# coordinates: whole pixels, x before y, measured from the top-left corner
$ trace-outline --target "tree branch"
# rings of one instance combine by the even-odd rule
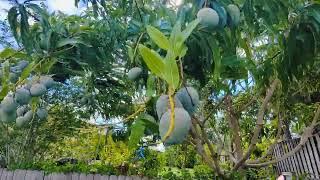
[[[205,118],[202,123],[203,126],[206,122],[215,111],[210,111],[210,112]],[[219,101],[217,105],[214,106],[213,109],[217,109],[221,104],[223,104],[224,101],[226,97],[225,95],[224,98],[220,101]]]
[[[254,103],[257,99],[255,96],[253,97],[252,98],[248,103],[241,107],[239,107],[241,108],[236,111],[241,112],[248,108],[248,107]]]
[[[255,168],[268,166],[269,165],[274,164],[286,159],[291,156],[298,152],[305,144],[308,140],[308,138],[312,137],[313,136],[312,134],[315,127],[318,123],[317,122],[319,118],[320,114],[320,106],[319,106],[316,112],[311,125],[310,126],[305,128],[304,133],[303,133],[299,143],[294,149],[287,153],[282,156],[281,158],[272,160],[272,161],[256,164],[247,164],[244,166],[249,167],[255,167]]]
[[[275,142],[270,145],[265,155],[255,160],[250,160],[246,161],[246,163],[251,164],[255,164],[260,163],[264,160],[270,155],[271,155],[275,146],[278,142],[277,140],[280,138],[282,130],[282,124],[283,126],[281,115],[282,114],[278,113],[278,125],[277,134],[275,140]]]
[[[245,162],[249,157],[255,148],[259,138],[259,135],[261,131],[264,124],[264,115],[267,108],[268,103],[270,100],[275,91],[276,88],[280,81],[277,79],[273,81],[270,88],[267,92],[266,96],[260,109],[259,110],[257,117],[257,121],[253,136],[251,140],[251,142],[247,151],[244,155],[238,162],[234,167],[233,170],[234,171],[238,170]]]
[[[209,159],[209,166],[211,163],[211,165],[216,171],[220,176],[224,177],[224,175],[221,170],[219,165],[217,157],[217,153],[214,150],[203,127],[200,126],[201,124],[194,116],[192,119],[192,130],[194,134],[200,141],[198,141],[197,146],[199,146],[198,142],[204,141],[208,146],[208,148],[210,152],[212,160],[211,161],[209,157],[206,157],[206,159]],[[202,148],[197,147],[198,152],[202,155],[203,155],[203,152],[199,151]],[[197,123],[199,126],[201,130],[201,133],[199,132],[197,128]],[[202,146],[202,144],[199,145]]]
[[[228,120],[229,124],[229,127],[232,133],[232,147],[234,144],[235,153],[235,157],[237,160],[242,158],[243,152],[241,145],[241,135],[239,121],[234,111],[232,104],[232,100],[231,95],[227,95],[225,100],[227,115]]]

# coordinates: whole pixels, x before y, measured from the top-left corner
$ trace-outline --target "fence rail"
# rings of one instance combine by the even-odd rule
[[[275,168],[278,174],[280,174],[283,172],[291,172],[296,175],[306,175],[312,179],[320,179],[320,133],[318,133],[308,139],[306,143],[298,152],[291,156],[277,163]],[[276,159],[281,157],[295,148],[300,142],[300,138],[295,139],[283,141],[277,144],[276,145],[273,150],[273,155]]]
[[[59,173],[55,173],[47,175],[43,174],[45,173],[41,171],[21,170],[9,171],[6,169],[0,169],[0,180],[148,180],[150,179],[146,177],[132,176],[117,176],[113,175],[109,176],[96,174],[89,174],[69,173],[65,174]]]

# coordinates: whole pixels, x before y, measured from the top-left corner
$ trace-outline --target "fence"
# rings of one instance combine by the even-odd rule
[[[90,174],[86,175],[86,174],[73,173],[63,174],[55,173],[47,175],[43,174],[45,173],[41,171],[37,171],[21,170],[9,171],[6,169],[0,169],[0,180],[148,180],[148,178],[144,177],[143,178],[138,176],[113,176],[115,175],[108,176],[96,174]]]
[[[296,175],[300,176],[301,175],[306,175],[312,179],[320,179],[320,133],[318,133],[308,139],[306,143],[298,152],[291,156],[277,163],[275,168],[278,174],[281,174],[281,172],[291,172]],[[295,139],[283,141],[277,144],[276,145],[273,150],[273,154],[276,159],[281,157],[296,147],[300,141],[300,137]]]

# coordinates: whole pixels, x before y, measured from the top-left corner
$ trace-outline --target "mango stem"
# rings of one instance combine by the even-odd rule
[[[169,90],[169,99],[170,107],[171,111],[170,122],[169,128],[162,141],[164,142],[165,141],[169,138],[173,131],[175,126],[175,110],[174,112],[175,107],[174,98],[173,99],[174,92],[170,87]]]

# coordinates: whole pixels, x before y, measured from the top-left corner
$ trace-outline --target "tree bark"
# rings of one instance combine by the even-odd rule
[[[241,145],[241,132],[238,118],[235,113],[232,104],[232,99],[231,95],[227,95],[225,102],[227,114],[228,124],[229,122],[229,127],[232,132],[232,144],[235,154],[235,158],[238,160],[242,158],[243,152]]]

